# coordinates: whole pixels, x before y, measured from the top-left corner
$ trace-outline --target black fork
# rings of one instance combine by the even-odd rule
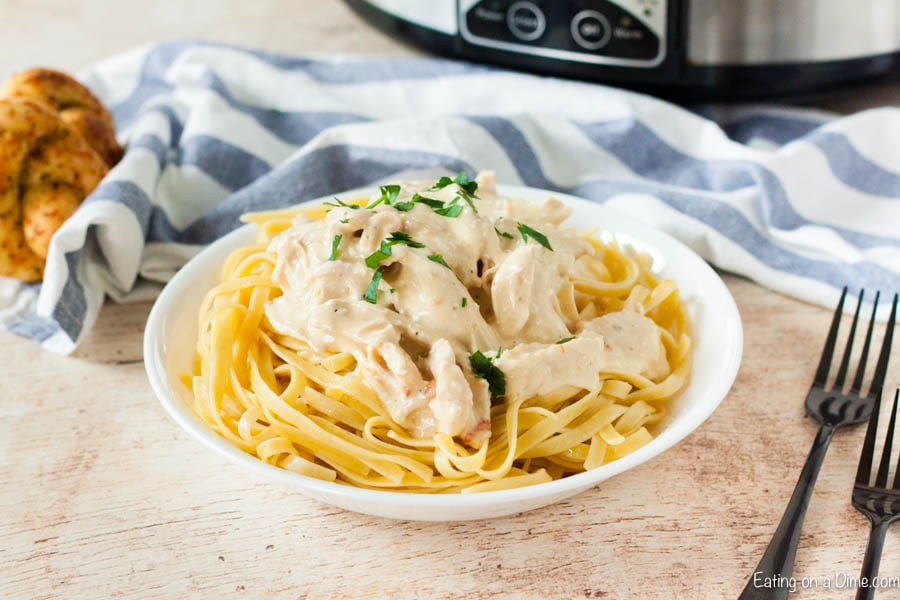
[[[833,317],[829,332],[814,379],[805,401],[806,411],[819,421],[820,427],[784,514],[763,556],[739,598],[741,600],[755,600],[786,599],[792,587],[792,575],[798,540],[809,501],[823,460],[834,433],[839,427],[862,422],[868,418],[882,389],[887,370],[899,296],[894,295],[892,309],[887,323],[879,357],[871,383],[865,395],[861,394],[872,337],[876,312],[880,294],[876,293],[872,313],[854,378],[846,393],[844,389],[864,295],[864,291],[860,290],[856,309],[843,355],[833,384],[828,386],[827,381],[832,362],[847,289],[844,289]]]
[[[862,600],[874,598],[881,555],[887,530],[890,524],[900,517],[900,468],[897,468],[892,484],[888,487],[888,476],[890,468],[891,454],[900,390],[895,392],[893,405],[875,481],[871,483],[871,474],[879,415],[880,397],[872,409],[864,444],[861,454],[852,496],[852,505],[867,516],[871,524],[871,531],[860,575],[860,585],[855,599]]]

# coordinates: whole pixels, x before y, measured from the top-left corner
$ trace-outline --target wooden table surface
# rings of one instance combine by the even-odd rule
[[[0,593],[0,598],[517,598],[735,598],[751,574],[783,510],[815,434],[815,423],[803,414],[802,404],[830,318],[829,311],[786,298],[735,276],[724,275],[744,320],[744,360],[733,389],[712,417],[684,441],[661,456],[563,503],[491,522],[424,523],[383,520],[327,507],[226,463],[186,436],[164,413],[146,381],[141,353],[142,331],[150,305],[106,305],[91,336],[74,357],[54,356],[31,342],[0,332]],[[170,3],[136,19],[130,3],[90,0],[78,4],[0,0],[0,12],[8,16],[0,56],[0,77],[35,63],[73,69],[137,43],[189,34],[283,51],[414,52],[369,29],[339,2],[258,2],[196,0],[191,11],[173,15]],[[798,584],[819,585],[791,595],[797,598],[850,598],[846,579],[857,576],[869,526],[848,500],[864,430],[858,427],[838,433],[827,456],[806,518],[795,571]],[[897,88],[875,86],[855,95],[844,91],[822,101],[831,108],[848,108],[900,98]],[[881,574],[900,578],[900,530],[888,534]],[[900,350],[894,350],[889,378],[891,389],[900,384]],[[900,598],[900,587],[882,591],[878,598]]]

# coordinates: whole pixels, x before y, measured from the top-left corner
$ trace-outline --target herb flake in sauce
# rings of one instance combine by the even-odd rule
[[[376,269],[371,281],[368,285],[363,299],[372,304],[377,304],[377,291],[382,278],[382,271],[380,267]]]
[[[423,196],[417,193],[415,193],[412,198],[413,203],[419,203],[424,204],[434,209],[442,208],[444,206],[444,202],[440,200]]]
[[[331,253],[328,258],[328,261],[335,261],[339,258],[340,254],[339,246],[342,239],[342,234],[338,234],[333,237],[332,244]]]
[[[538,231],[521,222],[517,222],[517,228],[522,236],[523,240],[527,243],[530,237],[532,239],[548,250],[553,251],[548,239],[545,235]]]
[[[411,211],[416,204],[423,204],[430,207],[436,214],[451,218],[457,218],[464,207],[458,203],[462,200],[469,204],[473,211],[477,213],[474,205],[471,200],[475,193],[467,191],[477,189],[477,183],[468,179],[467,175],[461,173],[455,180],[444,176],[429,190],[434,191],[455,183],[461,186],[454,199],[448,203],[416,193],[407,201],[395,202],[401,187],[397,185],[381,187],[382,196],[365,208],[371,209],[383,203],[391,206],[397,210],[403,212]]]
[[[456,183],[468,196],[477,198],[477,193],[478,186],[477,182],[473,180],[462,170],[452,182]]]
[[[434,191],[442,189],[454,183],[454,180],[446,176],[442,176],[428,191]]]
[[[426,256],[428,259],[449,269],[450,267],[443,258],[442,254],[439,253]]]
[[[471,179],[465,171],[460,171],[454,179],[444,176],[439,179],[429,191],[439,190],[453,184],[457,184],[457,192],[452,204],[447,205],[443,210],[447,210],[452,206],[459,206],[455,203],[460,200],[468,204],[472,211],[477,214],[478,212],[472,200],[474,198],[478,198],[477,193],[478,185],[476,181]],[[461,211],[461,207],[452,211],[454,214],[445,214],[436,209],[439,215],[457,217]]]
[[[401,244],[414,248],[424,248],[425,244],[412,240],[409,235],[403,232],[396,231],[391,233],[391,235],[385,240],[392,245]]]
[[[462,212],[463,206],[458,204],[452,204],[447,206],[440,208],[434,210],[435,213],[439,215],[451,218],[457,218],[460,214]]]
[[[324,205],[332,207],[342,207],[347,208],[353,210],[357,210],[361,208],[359,205],[353,204],[349,204],[343,201],[339,197],[334,197],[334,202],[325,202]]]
[[[366,207],[367,209],[371,209],[382,203],[384,203],[390,206],[396,201],[401,189],[399,185],[393,184],[395,185],[380,186],[381,196],[376,200],[367,206]]]
[[[365,263],[368,268],[378,268],[381,262],[388,258],[392,254],[391,244],[387,243],[387,240],[382,240],[379,250],[374,252],[365,258]]]
[[[499,228],[495,226],[494,229],[497,235],[504,238],[510,239],[514,239],[514,236],[510,233],[499,230]]]
[[[475,376],[487,381],[492,399],[505,395],[506,391],[506,379],[503,371],[493,364],[493,359],[487,356],[480,351],[476,351],[469,356],[470,365]]]

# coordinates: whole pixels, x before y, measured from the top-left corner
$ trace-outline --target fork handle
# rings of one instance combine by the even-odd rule
[[[860,579],[861,584],[857,591],[856,600],[870,600],[874,598],[877,587],[872,585],[873,580],[878,576],[880,561],[886,533],[890,524],[889,520],[872,521],[872,526],[861,570]],[[870,584],[863,587],[862,582],[867,582]]]
[[[738,600],[785,600],[790,592],[796,589],[793,583],[792,575],[798,542],[804,518],[820,468],[835,430],[834,426],[822,425],[819,429],[789,502],[775,533],[757,567]]]

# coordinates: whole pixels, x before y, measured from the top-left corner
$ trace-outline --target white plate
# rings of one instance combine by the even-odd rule
[[[655,271],[677,282],[690,317],[694,347],[694,365],[688,386],[671,405],[667,424],[651,442],[625,457],[590,471],[559,480],[522,488],[468,495],[453,494],[433,495],[368,490],[309,478],[267,464],[227,443],[196,417],[191,408],[191,394],[178,379],[179,373],[190,373],[197,334],[197,313],[204,294],[217,282],[225,257],[238,247],[252,243],[256,237],[255,226],[247,225],[216,241],[186,264],[165,287],[149,315],[144,338],[145,365],[152,388],[169,414],[192,437],[229,460],[253,472],[289,486],[320,501],[354,511],[397,519],[445,521],[498,517],[537,508],[580,493],[617,474],[653,458],[688,435],[709,416],[728,392],[738,371],[742,353],[742,331],[740,315],[726,286],[712,269],[691,250],[668,235],[597,204],[570,196],[529,188],[498,186],[499,195],[537,201],[554,195],[574,210],[569,222],[582,230],[598,226],[606,240],[612,237],[652,254]],[[359,195],[367,195],[372,190],[363,190]],[[654,471],[645,471],[645,476],[653,476]]]

